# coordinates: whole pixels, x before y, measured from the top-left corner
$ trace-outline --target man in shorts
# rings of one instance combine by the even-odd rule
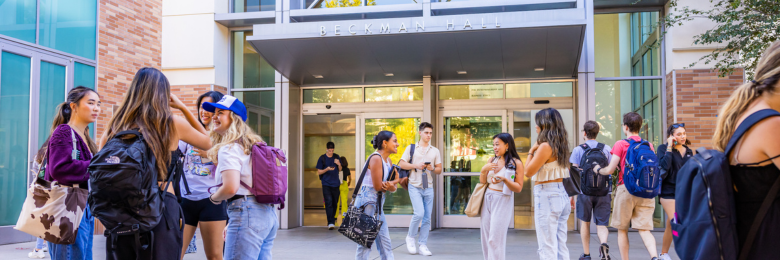
[[[610,260],[609,249],[607,242],[609,232],[607,227],[609,220],[611,208],[611,179],[608,188],[610,191],[606,196],[591,196],[583,194],[578,195],[576,207],[577,218],[581,220],[581,228],[580,230],[584,252],[578,260],[591,260],[589,248],[590,240],[590,225],[591,219],[595,219],[595,223],[597,227],[597,234],[601,245],[599,248],[599,257],[603,260]],[[597,122],[593,121],[587,121],[583,127],[583,136],[587,145],[592,148],[598,147],[599,142],[596,141],[600,128]],[[582,147],[578,146],[573,150],[569,160],[574,167],[580,168],[580,163],[585,151]],[[608,162],[610,159],[610,153],[611,149],[608,145],[604,145],[602,151]]]
[[[629,244],[628,237],[628,231],[629,227],[637,229],[652,260],[657,260],[658,257],[655,239],[651,233],[653,226],[653,215],[655,208],[655,200],[651,198],[641,198],[630,194],[623,184],[623,178],[627,151],[630,144],[624,140],[620,140],[616,142],[611,151],[612,155],[609,166],[602,168],[596,165],[593,169],[594,172],[605,175],[609,175],[617,169],[618,163],[620,166],[620,170],[618,174],[618,186],[615,192],[613,211],[611,219],[611,225],[618,230],[618,243],[621,256],[621,259],[628,259]],[[642,117],[638,114],[634,112],[628,112],[623,117],[623,131],[627,137],[637,141],[643,140],[639,135],[642,124]]]

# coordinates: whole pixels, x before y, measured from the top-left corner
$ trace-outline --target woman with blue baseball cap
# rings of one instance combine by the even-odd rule
[[[259,259],[263,260],[272,258],[271,251],[279,224],[275,207],[271,204],[258,203],[247,188],[241,186],[241,182],[252,186],[252,167],[250,155],[253,144],[264,141],[245,122],[247,118],[247,110],[243,103],[233,96],[226,95],[216,103],[208,102],[202,104],[203,109],[213,113],[211,139],[214,145],[213,149],[209,150],[208,157],[218,165],[215,171],[217,181],[222,184],[209,198],[213,204],[221,204],[224,199],[228,201],[227,212],[229,217],[228,224],[225,230],[225,244],[224,259]]]

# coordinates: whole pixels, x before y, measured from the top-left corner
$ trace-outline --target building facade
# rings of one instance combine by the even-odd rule
[[[326,225],[322,194],[314,164],[328,141],[336,142],[336,153],[346,157],[353,173],[358,174],[367,155],[371,153],[370,138],[381,129],[395,131],[402,147],[391,158],[396,162],[406,147],[417,140],[416,127],[422,120],[435,125],[433,143],[442,153],[444,173],[435,177],[434,228],[478,228],[478,219],[467,218],[463,212],[480,170],[490,156],[493,135],[503,132],[513,133],[519,154],[524,156],[536,139],[534,116],[538,110],[553,106],[563,115],[572,147],[581,142],[581,124],[594,119],[603,126],[598,140],[611,145],[621,138],[621,115],[632,110],[646,118],[641,134],[655,145],[663,143],[665,127],[674,122],[685,122],[695,147],[708,146],[717,110],[733,88],[744,81],[742,73],[719,79],[709,67],[685,67],[718,46],[693,46],[691,37],[711,25],[708,21],[697,21],[669,30],[664,39],[655,23],[668,11],[663,0],[623,1],[594,0],[476,1],[386,0],[351,1],[303,0],[216,0],[95,1],[11,0],[0,2],[0,166],[0,244],[32,239],[13,229],[30,179],[30,160],[46,138],[55,106],[63,101],[67,90],[81,85],[98,89],[104,106],[93,135],[100,136],[138,68],[149,66],[161,69],[171,82],[173,92],[195,111],[195,98],[210,89],[234,95],[247,104],[250,126],[268,142],[288,152],[289,185],[286,208],[279,213],[281,228]],[[526,178],[524,191],[514,195],[513,229],[534,229],[531,181]],[[390,227],[403,227],[409,224],[412,209],[406,191],[389,194],[384,208]],[[655,217],[656,227],[662,228],[664,215],[659,205]],[[682,3],[702,7],[709,1],[689,0]],[[568,228],[577,229],[573,215]]]

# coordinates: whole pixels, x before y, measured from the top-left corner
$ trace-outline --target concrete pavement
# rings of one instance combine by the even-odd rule
[[[335,230],[330,231],[323,227],[304,227],[288,230],[279,230],[273,250],[274,259],[354,259],[356,244],[344,237]],[[433,256],[429,257],[408,254],[405,244],[406,228],[391,228],[391,237],[395,259],[432,259],[464,260],[482,259],[479,229],[438,229],[430,232],[428,247],[433,252]],[[519,230],[509,230],[507,242],[507,259],[539,259],[536,253],[537,247],[535,231]],[[0,246],[0,259],[9,260],[17,260],[28,259],[27,254],[34,246],[34,242],[23,243]],[[637,232],[629,232],[630,250],[630,259],[650,259]],[[569,232],[567,245],[570,251],[571,259],[577,259],[583,251],[579,233]],[[94,236],[93,259],[105,259],[105,238],[101,236]],[[620,259],[617,243],[617,232],[611,232],[609,237],[610,253],[613,259]],[[193,254],[186,254],[184,260],[206,260],[199,234],[198,252]],[[594,233],[591,237],[591,253],[597,257],[598,239]],[[662,232],[652,232],[656,239],[657,248],[660,254]],[[374,248],[371,259],[379,259],[378,253]],[[678,259],[672,248],[672,259]]]

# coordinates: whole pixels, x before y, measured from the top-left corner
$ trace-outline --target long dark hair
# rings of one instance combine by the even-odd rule
[[[171,159],[171,153],[168,149],[174,145],[171,135],[176,133],[172,112],[170,106],[170,84],[164,74],[155,68],[146,67],[139,70],[135,75],[119,107],[109,122],[106,137],[112,138],[115,133],[137,127],[144,136],[146,142],[156,159],[156,167],[158,171],[158,180],[166,180],[167,172],[167,165]]]
[[[515,169],[517,165],[514,165],[514,159],[520,159],[520,157],[515,146],[514,139],[511,134],[507,133],[501,133],[493,136],[493,140],[497,138],[508,145],[507,150],[504,155],[505,163],[507,168]]]
[[[684,125],[685,124],[673,124],[669,126],[667,130],[667,138],[673,135],[675,130],[678,128],[681,128],[687,131],[687,130]],[[691,145],[690,139],[686,138],[686,143],[685,141],[684,145]],[[670,145],[675,145],[673,144],[667,144]]]
[[[95,90],[81,86],[79,86],[70,90],[68,93],[65,101],[57,106],[56,110],[57,112],[52,123],[49,136],[39,149],[36,155],[35,161],[40,164],[43,160],[43,158],[47,152],[48,145],[51,135],[59,125],[66,124],[70,121],[72,113],[70,105],[72,102],[78,107],[80,101],[90,92],[100,95]],[[97,145],[92,139],[89,134],[89,127],[87,127],[84,132],[85,140],[89,148],[93,152],[97,152]]]
[[[377,150],[381,150],[383,149],[382,145],[384,141],[388,141],[395,135],[392,131],[383,130],[376,134],[373,138],[371,142],[372,143],[372,147]]]
[[[552,108],[546,108],[536,113],[535,120],[536,125],[540,127],[541,130],[536,142],[540,144],[546,142],[550,145],[553,151],[553,156],[555,156],[558,163],[562,166],[568,168],[567,154],[569,149],[568,137],[562,117],[556,109]]]
[[[217,91],[208,91],[197,98],[196,104],[197,108],[196,112],[196,116],[198,120],[204,127],[205,128],[206,127],[204,123],[202,121],[200,117],[200,110],[202,109],[201,104],[202,106],[202,100],[206,97],[210,97],[212,100],[212,102],[217,102],[223,98],[224,94]]]
[[[340,161],[343,167],[346,168],[348,167],[348,163],[346,157],[342,156],[340,157]]]

